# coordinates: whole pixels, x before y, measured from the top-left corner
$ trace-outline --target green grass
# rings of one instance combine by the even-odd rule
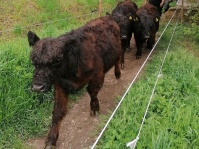
[[[11,42],[3,44],[2,43],[0,47],[3,49],[0,53],[1,60],[0,61],[0,77],[2,78],[0,81],[0,86],[1,90],[0,95],[0,137],[1,135],[0,144],[0,148],[9,148],[11,144],[19,144],[20,139],[24,139],[28,137],[32,136],[36,134],[41,136],[41,132],[47,131],[47,127],[49,126],[50,116],[46,117],[51,109],[52,105],[51,99],[52,99],[51,93],[43,95],[41,94],[35,94],[30,91],[30,86],[32,74],[32,67],[30,63],[29,56],[29,50],[28,46],[23,43],[27,42],[23,39],[24,40],[18,40],[18,42]],[[41,99],[46,98],[49,100],[45,100],[43,104],[39,104],[39,100],[43,100]]]
[[[199,51],[199,44],[190,36],[188,40],[183,34],[184,25],[178,27],[163,68],[162,72],[162,76],[159,80],[156,88],[155,93],[148,111],[145,122],[141,131],[140,139],[137,144],[137,148],[141,149],[145,148],[156,149],[197,149],[199,146],[199,111],[198,113],[199,105],[198,99],[199,95],[199,59],[198,55]],[[173,24],[168,30],[158,45],[157,49],[161,49],[158,53],[152,56],[152,58],[147,66],[143,77],[137,82],[133,86],[128,94],[125,98],[121,106],[112,120],[99,143],[97,148],[123,149],[127,148],[126,143],[131,141],[136,138],[141,124],[141,122],[151,94],[165,51],[172,32]]]
[[[49,36],[55,37],[80,26],[84,24],[88,21],[98,16],[98,1],[86,0],[71,1],[67,2],[63,0],[55,1],[52,0],[48,1],[38,0],[30,1],[22,0],[19,2],[14,0],[7,2],[2,2],[0,8],[2,11],[0,18],[3,18],[0,28],[1,32],[0,37],[0,128],[0,148],[10,148],[21,149],[26,147],[23,144],[24,140],[37,136],[42,136],[46,134],[50,125],[53,102],[53,91],[47,94],[37,94],[31,92],[30,87],[33,70],[29,57],[30,49],[26,35],[29,29],[35,32],[42,38]],[[141,133],[141,138],[138,143],[139,148],[145,145],[155,148],[167,147],[176,144],[180,141],[184,142],[184,149],[188,143],[191,147],[199,142],[194,138],[198,137],[198,112],[197,114],[198,104],[197,100],[198,94],[198,84],[197,79],[199,74],[198,69],[198,43],[190,37],[186,41],[183,37],[183,29],[187,30],[188,27],[181,26],[180,30],[178,30],[176,34],[183,39],[182,43],[175,38],[175,44],[172,44],[172,50],[169,54],[164,68],[163,75],[158,85],[156,94],[147,117],[146,123],[151,125],[145,125]],[[114,120],[106,133],[109,136],[104,136],[104,140],[101,140],[100,146],[106,147],[118,141],[118,147],[124,147],[126,143],[136,136],[153,84],[155,79],[160,62],[164,50],[161,50],[157,56],[153,58],[152,63],[148,66],[146,76],[141,79],[139,83],[135,84],[125,102],[132,104],[126,104],[119,114],[114,118],[120,118]],[[103,16],[107,11],[110,12],[114,8],[119,0],[108,0],[103,2]],[[166,33],[158,49],[165,49],[166,43],[171,33]],[[73,101],[77,100],[82,93],[81,91],[78,96],[69,96]],[[185,120],[181,118],[182,113],[186,118]],[[167,126],[172,121],[175,125]],[[139,7],[142,2],[138,1]],[[145,135],[149,138],[143,139]],[[127,134],[125,130],[130,130]],[[161,125],[162,129],[158,129]]]

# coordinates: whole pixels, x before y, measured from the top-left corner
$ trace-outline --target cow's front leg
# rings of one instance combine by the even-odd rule
[[[56,145],[57,140],[59,135],[59,131],[61,123],[62,120],[66,113],[66,109],[68,97],[68,95],[64,93],[63,89],[58,85],[55,85],[54,93],[55,91],[54,98],[54,108],[52,114],[52,122],[51,127],[46,140],[46,144],[45,149],[54,149]]]
[[[136,59],[140,59],[142,56],[142,51],[143,43],[136,42],[137,51],[136,52]]]
[[[156,33],[154,34],[155,33],[151,34],[151,36],[147,41],[147,47],[148,49],[152,49],[155,42]]]
[[[99,101],[97,97],[97,95],[101,88],[103,84],[104,80],[104,74],[100,76],[99,75],[94,78],[94,79],[90,81],[88,86],[87,89],[87,90],[89,94],[91,99],[90,104],[91,112],[91,116],[94,116],[99,114],[100,107],[99,105]]]
[[[127,39],[122,39],[121,42],[122,51],[121,56],[121,67],[124,68],[124,57],[127,46]]]
[[[136,54],[136,59],[137,59],[141,58],[142,54],[142,49],[143,45],[145,42],[145,40],[139,37],[141,36],[137,33],[134,33],[134,36],[136,44],[137,49]]]

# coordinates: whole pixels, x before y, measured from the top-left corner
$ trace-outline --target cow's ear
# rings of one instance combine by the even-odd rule
[[[133,15],[130,13],[125,16],[131,21],[132,19],[133,21]]]
[[[134,21],[138,22],[139,20],[137,16],[136,16]]]
[[[34,32],[30,31],[27,33],[28,41],[30,46],[34,46],[36,42],[40,40],[40,39]]]
[[[140,19],[136,16],[134,16],[133,20],[134,22],[138,22],[139,20]]]
[[[129,14],[128,13],[129,20],[136,22],[140,21],[139,20],[138,16],[137,15]]]

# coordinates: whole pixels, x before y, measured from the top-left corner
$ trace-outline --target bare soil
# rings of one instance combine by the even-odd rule
[[[61,125],[60,134],[58,139],[56,149],[89,149],[90,146],[92,146],[101,130],[99,125],[103,120],[101,116],[95,117],[90,117],[90,97],[86,91],[83,96],[76,102],[71,104],[71,108],[68,111]],[[148,55],[150,51],[145,48],[143,50],[143,54],[141,59],[135,59],[135,46],[134,39],[132,39],[131,44],[131,50],[125,53],[125,62],[124,67],[121,71],[122,75],[120,79],[115,79],[113,67],[106,75],[104,84],[98,95],[98,99],[100,100],[100,115],[109,115],[111,110],[112,112],[117,105],[116,98],[120,97],[124,94],[126,89],[127,89],[137,73],[143,63]],[[29,146],[30,145],[32,149],[42,149],[44,146],[46,137],[45,137],[27,141]]]

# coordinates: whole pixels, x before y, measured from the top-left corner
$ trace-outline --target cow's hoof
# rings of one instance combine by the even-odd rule
[[[116,79],[119,79],[120,77],[120,75],[116,76]]]
[[[91,110],[90,115],[94,117],[95,115],[96,117],[99,116],[99,111],[92,111]]]
[[[115,75],[116,79],[119,79],[121,76],[121,72],[119,71],[120,72],[116,72]]]
[[[55,146],[53,145],[46,145],[44,149],[55,149]]]

